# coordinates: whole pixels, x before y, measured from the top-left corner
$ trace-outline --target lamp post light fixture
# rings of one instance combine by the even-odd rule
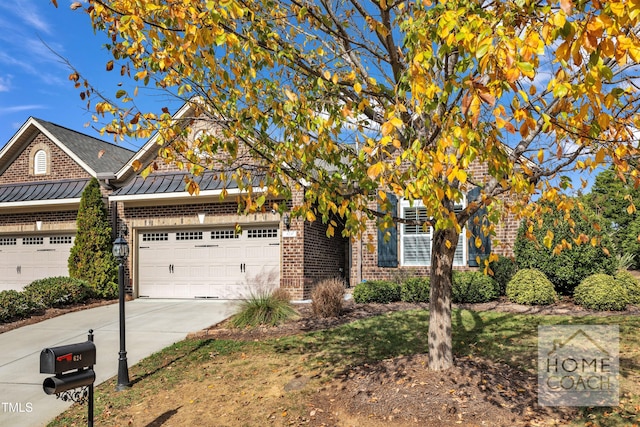
[[[285,213],[283,218],[283,222],[287,230],[291,229],[290,228],[291,222],[290,217],[288,213]]]
[[[120,343],[120,347],[118,363],[118,374],[116,390],[121,391],[130,388],[128,366],[126,353],[125,334],[125,311],[124,266],[124,262],[129,254],[129,247],[125,239],[120,236],[114,241],[112,253],[118,262],[118,275],[119,297],[119,321]]]

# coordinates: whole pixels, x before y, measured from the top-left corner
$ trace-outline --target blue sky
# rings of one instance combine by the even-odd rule
[[[80,99],[79,92],[68,78],[71,71],[47,46],[66,59],[106,95],[113,96],[123,78],[115,71],[107,72],[105,66],[110,57],[103,46],[108,40],[104,34],[94,34],[88,15],[80,9],[74,11],[70,9],[71,0],[59,0],[57,9],[47,0],[0,0],[0,56],[0,147],[4,146],[30,116],[46,120],[108,141],[113,140],[108,136],[101,137],[95,129],[85,126],[92,118],[86,107],[86,102]],[[155,95],[147,88],[145,94],[141,88],[137,102],[146,105],[146,109],[159,111],[166,104],[166,96]],[[120,145],[130,149],[136,149],[144,142],[126,141]],[[169,105],[173,113],[176,106]]]

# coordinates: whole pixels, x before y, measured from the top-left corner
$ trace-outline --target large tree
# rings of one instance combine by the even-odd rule
[[[383,229],[403,220],[392,211],[389,194],[425,204],[428,218],[419,225],[433,228],[429,338],[429,367],[438,371],[452,366],[451,329],[451,302],[452,264],[460,232],[477,210],[487,211],[482,231],[490,235],[503,212],[534,219],[542,208],[531,199],[550,201],[569,213],[573,203],[562,195],[572,182],[563,172],[586,172],[607,161],[637,180],[637,171],[628,171],[627,157],[636,153],[635,133],[639,105],[635,74],[640,55],[638,35],[639,1],[444,0],[440,1],[297,0],[88,0],[86,6],[76,2],[71,7],[86,10],[96,31],[109,35],[107,46],[114,58],[106,66],[134,79],[139,86],[154,86],[194,104],[195,115],[176,121],[167,111],[139,111],[136,106],[137,91],[118,90],[111,100],[75,71],[70,75],[108,133],[118,136],[147,137],[157,130],[161,136],[160,154],[193,175],[216,166],[222,179],[236,179],[244,189],[258,176],[267,194],[247,193],[241,204],[246,211],[262,209],[267,200],[290,198],[294,187],[304,187],[304,200],[294,202],[292,213],[310,220],[323,219],[333,234],[332,213],[343,219],[345,235],[362,233],[366,221],[375,218]],[[188,139],[191,125],[206,120],[219,131]],[[453,209],[474,186],[482,190],[461,210]],[[209,159],[227,159],[227,169],[215,165]],[[478,165],[487,170],[487,175],[476,173]],[[251,157],[251,161],[238,161],[239,155]],[[187,189],[198,192],[192,181]]]

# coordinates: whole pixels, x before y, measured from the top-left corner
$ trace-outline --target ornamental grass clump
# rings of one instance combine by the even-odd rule
[[[339,278],[331,278],[320,281],[313,290],[311,296],[312,301],[311,305],[313,314],[317,317],[321,318],[338,317],[341,313],[343,308],[345,289],[345,284],[343,279]]]
[[[625,310],[629,301],[629,297],[627,291],[621,282],[616,280],[613,276],[605,274],[594,274],[584,279],[576,288],[574,292],[574,301],[578,304],[589,309],[601,311],[620,311]]]
[[[269,291],[261,291],[250,295],[251,296],[242,303],[240,311],[230,319],[231,325],[237,328],[255,327],[264,325],[269,326],[276,326],[296,316],[297,313],[288,300],[284,299],[281,294],[276,293]]]
[[[548,305],[557,301],[558,297],[553,285],[542,272],[536,269],[522,269],[515,273],[513,277],[506,286],[506,295],[509,301],[520,304],[531,305]]]

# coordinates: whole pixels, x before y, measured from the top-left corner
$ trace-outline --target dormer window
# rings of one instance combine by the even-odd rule
[[[43,150],[39,150],[35,153],[34,160],[34,175],[46,175],[47,171],[47,153]]]

